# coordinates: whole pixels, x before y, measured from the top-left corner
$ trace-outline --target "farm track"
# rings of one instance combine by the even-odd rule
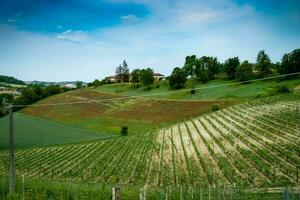
[[[242,185],[261,186],[271,186],[300,185],[296,183],[297,169],[300,165],[300,130],[298,125],[300,118],[297,114],[299,107],[299,99],[292,100],[276,99],[275,103],[266,102],[258,103],[246,103],[230,107],[226,109],[188,120],[161,129],[151,133],[142,133],[136,135],[80,144],[65,145],[18,150],[15,154],[17,175],[33,178],[45,177],[55,180],[67,180],[103,183],[109,183],[138,184],[148,186],[166,186],[171,185],[194,186]],[[116,112],[135,105],[137,99],[133,99],[122,106],[121,100],[112,105],[111,112]],[[8,173],[8,160],[6,152],[0,151],[0,166],[1,172]]]

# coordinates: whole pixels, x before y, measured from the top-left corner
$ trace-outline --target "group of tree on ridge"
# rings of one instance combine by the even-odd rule
[[[198,58],[194,55],[186,57],[184,66],[174,68],[172,73],[169,78],[169,83],[171,88],[178,89],[184,87],[185,83],[188,78],[195,78],[203,83],[213,79],[215,79],[216,74],[222,73],[226,73],[228,75],[228,79],[237,79],[240,81],[247,81],[253,78],[260,77],[266,77],[276,72],[280,74],[288,74],[298,72],[300,72],[300,49],[296,49],[290,53],[284,54],[281,63],[272,63],[269,57],[264,50],[259,51],[257,56],[256,63],[251,63],[245,59],[242,63],[238,57],[228,58],[223,64],[218,61],[216,57],[209,57],[205,56]]]
[[[219,62],[216,57],[203,56],[198,58],[196,55],[187,56],[184,65],[181,67],[175,67],[170,76],[166,77],[169,81],[170,88],[177,89],[183,88],[187,80],[191,78],[195,79],[203,83],[215,79],[217,74],[223,73],[227,74],[229,80],[236,79],[241,82],[250,80],[254,78],[266,77],[275,73],[284,74],[288,74],[298,72],[300,72],[300,49],[296,49],[293,51],[283,55],[281,62],[273,63],[267,54],[264,50],[259,51],[256,59],[256,63],[250,63],[248,60],[242,61],[237,57],[228,58],[224,63]],[[134,69],[130,75],[128,65],[124,59],[122,64],[117,67],[116,71],[116,75],[121,82],[132,82],[137,87],[141,86],[138,84],[141,83],[149,90],[155,81],[153,77],[154,73],[151,68],[141,69]],[[102,81],[96,80],[87,86],[98,86],[108,83],[104,78]]]

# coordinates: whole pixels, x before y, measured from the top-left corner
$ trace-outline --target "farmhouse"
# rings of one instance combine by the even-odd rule
[[[120,82],[121,80],[119,76],[115,75],[111,76],[105,77],[106,82],[115,83]],[[154,79],[158,80],[162,80],[166,77],[162,74],[158,73],[154,73],[153,75]],[[130,73],[129,76],[129,82],[131,82],[132,77]]]
[[[117,83],[115,82],[120,82],[120,80],[119,76],[115,75],[113,76],[111,76],[105,77],[106,82]]]
[[[163,80],[165,76],[159,73],[154,73],[154,78],[157,80]]]

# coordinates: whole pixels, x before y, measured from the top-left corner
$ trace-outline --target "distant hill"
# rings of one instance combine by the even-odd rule
[[[10,76],[0,75],[0,82],[12,84],[23,85],[25,85],[25,82],[17,79],[13,77]]]
[[[38,81],[27,81],[24,83],[29,84],[43,85],[45,86],[54,85],[58,85],[71,88],[75,88],[76,86],[77,81],[68,81],[54,82]],[[82,81],[83,85],[87,85],[87,83],[83,82]]]

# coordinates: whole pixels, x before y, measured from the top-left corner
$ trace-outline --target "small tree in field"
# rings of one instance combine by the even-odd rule
[[[132,76],[131,81],[131,82],[136,84],[136,87],[139,87],[139,82],[141,82],[141,70],[139,69],[134,69],[131,74],[131,78]]]
[[[129,127],[125,126],[121,128],[121,136],[127,136],[128,134],[128,128]]]
[[[227,74],[229,79],[234,79],[236,74],[236,71],[240,64],[239,58],[237,57],[233,57],[235,58],[229,58],[229,59],[225,61],[224,66],[224,70]]]
[[[170,77],[169,82],[171,88],[179,89],[180,88],[184,87],[186,80],[187,80],[185,71],[183,71],[185,70],[178,67],[175,67]]]
[[[240,81],[246,81],[250,79],[252,75],[252,64],[250,63],[246,60],[247,61],[244,61],[241,65],[237,67],[236,72],[236,76],[239,80]]]
[[[269,57],[265,52],[266,51],[262,50],[258,53],[257,58],[257,60],[256,67],[261,76],[264,77],[271,73],[272,64],[271,61]]]
[[[154,73],[152,69],[148,68],[146,69],[142,69],[141,72],[141,81],[145,87],[146,85],[147,87],[147,89],[150,90],[151,88],[151,86],[154,82]]]

